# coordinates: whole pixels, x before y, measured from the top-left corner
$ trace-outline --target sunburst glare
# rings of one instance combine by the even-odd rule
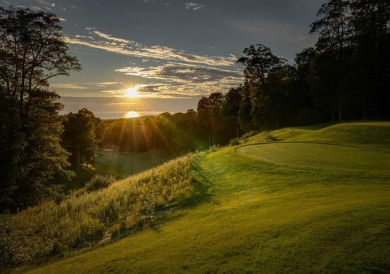
[[[125,96],[129,98],[135,98],[139,97],[138,88],[139,87],[135,86],[130,88],[129,88],[125,90]]]
[[[139,117],[139,113],[135,111],[130,111],[125,114],[125,118],[134,118]]]

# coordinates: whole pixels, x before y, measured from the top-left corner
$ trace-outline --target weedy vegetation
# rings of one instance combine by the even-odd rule
[[[1,269],[28,263],[41,261],[50,256],[62,256],[69,251],[80,248],[88,247],[120,237],[146,227],[152,226],[164,217],[164,213],[180,205],[184,204],[196,194],[196,183],[191,168],[197,160],[197,156],[192,154],[177,159],[153,169],[114,183],[112,176],[95,175],[85,187],[74,192],[57,203],[53,201],[43,203],[14,215],[2,215],[0,225],[0,255],[1,253],[0,264]]]

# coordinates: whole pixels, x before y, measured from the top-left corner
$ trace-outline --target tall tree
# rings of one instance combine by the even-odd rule
[[[257,44],[256,46],[252,45],[242,52],[246,55],[236,61],[245,65],[244,75],[250,91],[251,109],[251,116],[254,124],[260,128],[267,128],[271,109],[269,104],[270,96],[267,86],[267,76],[271,70],[283,64],[284,59],[275,56],[269,48],[261,44]]]
[[[254,129],[254,125],[252,120],[251,111],[252,108],[250,95],[249,84],[247,80],[245,80],[244,84],[240,86],[241,96],[241,100],[238,115],[238,122],[239,126],[242,131],[246,132],[252,129]]]
[[[0,117],[1,121],[0,138],[0,210],[21,208],[38,201],[48,180],[56,173],[62,172],[66,174],[67,158],[66,152],[60,146],[60,135],[62,130],[58,115],[58,111],[63,107],[58,101],[59,97],[56,93],[46,90],[49,85],[48,80],[59,75],[68,75],[69,71],[81,69],[77,58],[68,55],[68,47],[63,38],[58,18],[53,14],[21,8],[12,8],[7,9],[0,8]]]
[[[319,37],[316,46],[318,53],[322,55],[322,58],[317,60],[319,61],[323,60],[325,63],[321,65],[328,64],[331,66],[325,68],[326,70],[335,72],[329,80],[335,83],[333,90],[335,90],[336,102],[338,109],[338,117],[340,121],[343,120],[343,114],[344,106],[347,100],[348,90],[347,84],[349,75],[347,74],[350,70],[348,59],[349,59],[348,52],[352,42],[353,28],[350,19],[350,10],[349,1],[341,0],[330,0],[329,2],[322,5],[317,14],[318,20],[311,24],[311,33],[318,33]]]
[[[390,118],[390,54],[389,50],[390,46],[390,2],[386,0],[356,0],[350,2],[351,12],[351,23],[354,29],[353,41],[356,49],[353,57],[353,64],[357,91],[359,95],[357,99],[363,110],[363,118],[366,119],[370,113],[372,117],[379,118]]]
[[[70,113],[64,117],[64,131],[62,135],[62,146],[71,154],[69,159],[73,166],[80,170],[80,165],[84,162],[90,164],[94,164],[94,156],[99,143],[101,142],[104,136],[104,126],[101,120],[95,117],[93,113],[84,107],[76,113]]]
[[[218,93],[212,93],[207,97],[202,97],[198,103],[197,110],[197,120],[198,126],[208,140],[209,145],[213,144],[218,144],[220,140],[218,139],[222,136],[218,135],[223,131],[224,127],[222,112],[222,108],[224,101],[224,97],[221,93],[217,92]]]
[[[238,118],[242,97],[242,86],[237,87],[239,88],[232,88],[225,94],[225,98],[223,106],[222,111],[225,121],[225,123],[229,125],[228,127],[229,133],[229,137],[235,136],[238,138],[240,133],[239,132],[239,127]]]

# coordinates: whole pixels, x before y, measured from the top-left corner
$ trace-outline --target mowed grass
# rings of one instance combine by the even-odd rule
[[[287,165],[314,168],[334,169],[355,170],[368,170],[381,172],[390,170],[390,157],[389,153],[356,147],[350,146],[308,143],[272,143],[268,144],[263,144],[238,147],[237,152],[241,155],[262,161],[269,162],[279,165]]]
[[[122,273],[126,272],[139,273],[298,273],[340,272],[355,273],[369,272],[386,273],[390,268],[390,174],[388,170],[377,170],[384,163],[369,165],[364,170],[353,164],[365,160],[367,150],[355,148],[353,160],[346,169],[335,168],[331,166],[294,165],[294,159],[290,154],[287,165],[274,163],[262,158],[247,157],[233,148],[228,148],[204,155],[195,170],[198,179],[207,189],[200,202],[177,210],[169,214],[166,221],[160,225],[99,248],[72,254],[60,261],[30,270],[34,273]],[[313,140],[306,136],[306,141],[328,140],[335,144],[339,135],[344,136],[341,144],[353,139],[352,145],[357,143],[388,151],[386,140],[366,142],[368,133],[359,129],[351,132],[361,132],[361,138],[342,133],[343,127],[338,127],[333,138],[325,131],[326,136]],[[323,151],[317,155],[316,160],[341,156],[336,149],[327,154]],[[380,132],[389,130],[389,123],[374,125]],[[260,146],[256,145],[252,148],[261,154]],[[386,152],[370,151],[384,157]],[[317,134],[320,130],[308,134]],[[308,148],[301,147],[300,152]],[[367,127],[371,125],[356,125]]]
[[[354,144],[381,150],[385,150],[389,151],[390,143],[390,122],[355,122],[351,123],[342,123],[320,129],[309,133],[296,136],[292,138],[286,139],[286,141],[293,142],[314,142],[325,143],[348,144]]]

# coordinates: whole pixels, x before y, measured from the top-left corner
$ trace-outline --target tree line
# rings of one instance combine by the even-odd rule
[[[294,125],[358,119],[390,119],[390,113],[390,3],[386,0],[330,0],[321,6],[316,21],[311,24],[310,32],[318,36],[315,46],[308,48],[297,54],[293,63],[273,54],[271,49],[262,44],[248,46],[237,61],[244,66],[244,83],[224,93],[214,93],[200,99],[196,110],[173,114],[166,113],[133,119],[121,119],[102,121],[87,109],[61,117],[58,112],[63,108],[56,93],[48,90],[50,78],[60,75],[68,75],[70,71],[82,68],[77,58],[68,54],[68,47],[64,40],[58,18],[55,14],[21,8],[0,9],[0,211],[21,209],[37,203],[47,194],[50,180],[59,175],[70,177],[79,169],[82,162],[93,164],[96,146],[116,146],[123,150],[140,151],[163,148],[174,154],[226,144],[229,140],[252,130],[265,130]]]
[[[245,131],[251,128],[266,129],[289,125],[360,119],[390,119],[390,30],[390,2],[383,0],[332,0],[322,5],[317,15],[318,19],[310,25],[310,32],[318,35],[318,39],[314,47],[307,48],[297,54],[293,64],[287,64],[285,60],[274,55],[269,48],[261,44],[249,47],[244,50],[244,56],[237,61],[245,66],[244,73],[245,78],[244,82],[238,89],[241,95],[240,110],[236,113],[240,127]]]

